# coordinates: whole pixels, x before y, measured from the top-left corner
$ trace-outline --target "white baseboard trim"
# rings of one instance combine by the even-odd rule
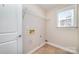
[[[31,54],[40,48],[46,44],[48,44],[52,46],[55,46],[56,47],[64,50],[75,54],[78,53],[74,50],[71,50],[67,48],[61,46],[50,42],[44,42],[44,43],[34,49],[27,53],[27,54]]]
[[[78,53],[76,51],[72,50],[69,49],[56,44],[48,42],[45,42],[48,44],[56,47],[64,50],[75,54]]]
[[[44,43],[34,49],[27,53],[27,54],[31,54],[40,48],[46,44],[45,41]]]

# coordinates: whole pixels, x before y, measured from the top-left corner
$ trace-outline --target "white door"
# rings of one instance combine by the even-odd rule
[[[22,44],[21,42],[22,42],[21,32],[22,30],[21,31],[22,26],[21,28],[22,23],[21,25],[22,20],[21,16],[22,18],[22,14],[21,5],[14,5],[8,4],[6,5],[0,5],[0,53],[5,54],[9,54],[18,53],[22,53],[22,46],[21,48]],[[19,46],[19,44],[20,44],[20,45]]]

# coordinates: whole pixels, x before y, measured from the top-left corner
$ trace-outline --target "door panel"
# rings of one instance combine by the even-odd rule
[[[12,54],[15,53],[13,54],[17,53],[17,40],[15,40],[13,41],[0,44],[0,54]]]
[[[17,39],[17,35],[16,37],[17,33],[7,33],[5,34],[0,34],[0,43],[6,42],[9,41],[16,40]]]
[[[4,8],[2,5],[0,8],[0,33],[15,32],[17,31],[17,13],[18,9],[17,11],[17,6],[13,5],[4,5]]]
[[[22,28],[21,27],[22,23],[21,25],[22,21],[22,10],[20,9],[22,9],[21,5],[11,4],[7,4],[3,5],[0,5],[0,54],[3,53],[11,53],[11,54],[15,53],[19,52],[18,53],[22,50],[22,46],[21,41],[22,43],[22,37],[18,37],[18,35],[21,35],[21,30]]]

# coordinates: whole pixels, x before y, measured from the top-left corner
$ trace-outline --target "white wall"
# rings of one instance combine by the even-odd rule
[[[75,28],[57,28],[57,21],[56,12],[62,8],[63,8],[62,6],[61,8],[55,9],[53,11],[53,9],[49,12],[47,14],[47,19],[48,17],[47,24],[47,36],[46,37],[48,41],[57,45],[70,49],[76,49],[77,47],[77,43],[78,37],[77,30],[79,29]],[[64,8],[65,8],[66,7],[64,7]]]
[[[45,21],[43,17],[44,17],[44,14],[41,9],[40,10],[37,6],[33,5],[24,5],[24,11],[27,13],[23,13],[26,15],[24,15],[23,24],[23,44],[24,48],[23,46],[24,50],[23,48],[24,53],[27,53],[31,51],[37,47],[44,42],[44,38],[46,37],[44,37],[45,31]],[[29,28],[35,28],[35,30],[36,30],[34,34],[30,35],[28,33]],[[40,37],[41,34],[42,37]]]
[[[72,49],[70,50],[75,49],[77,49],[78,33],[78,29],[76,28],[58,28],[56,27],[57,23],[56,20],[57,22],[56,12],[62,8],[66,7],[68,6],[63,6],[63,5],[58,7],[58,8],[53,9],[49,12],[48,12],[46,17],[47,19],[47,21],[44,20],[45,18],[44,12],[38,7],[35,5],[26,5],[22,6],[24,7],[24,12],[23,27],[23,40],[24,50],[23,48],[24,53],[28,53],[29,52],[35,48],[37,47],[44,42],[45,38],[46,39],[50,42],[57,45],[61,46],[65,48]],[[28,34],[28,29],[31,28],[32,27],[36,28],[36,33],[34,35],[30,36]],[[42,38],[40,38],[40,35],[42,35]],[[46,34],[46,36],[44,35]],[[46,33],[45,32],[46,30]]]
[[[28,11],[25,11],[25,12],[30,14],[33,15],[43,18],[45,18],[45,16],[43,15],[45,15],[43,10],[36,5],[32,4],[25,4],[27,5],[23,5],[23,9]]]

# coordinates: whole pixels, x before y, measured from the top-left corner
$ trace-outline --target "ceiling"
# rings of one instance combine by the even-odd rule
[[[49,10],[53,9],[61,7],[68,6],[71,4],[39,4],[36,6],[38,6],[45,11],[51,11]]]

